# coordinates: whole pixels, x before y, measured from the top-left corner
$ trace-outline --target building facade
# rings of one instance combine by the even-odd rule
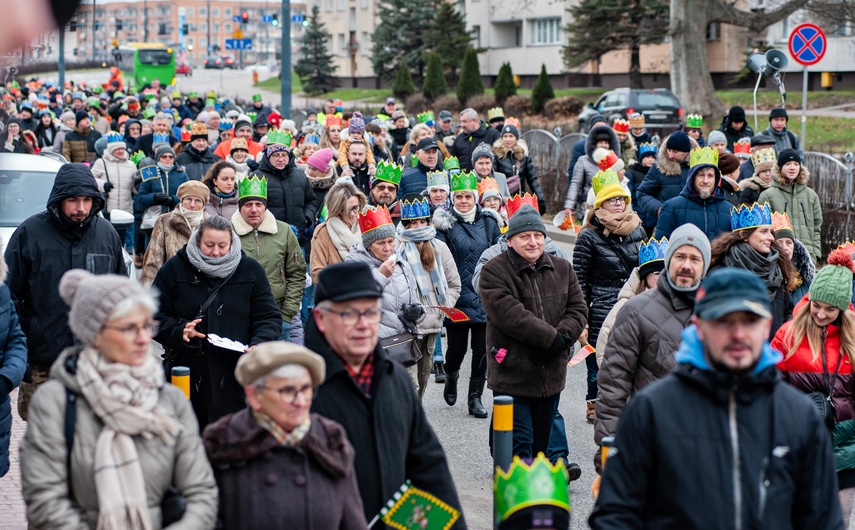
[[[308,0],[307,10],[310,14],[313,6],[318,5],[320,20],[324,23],[326,31],[330,34],[330,53],[335,57],[336,75],[344,81],[342,86],[374,86],[376,79],[371,62],[372,35],[376,26],[376,0]]]

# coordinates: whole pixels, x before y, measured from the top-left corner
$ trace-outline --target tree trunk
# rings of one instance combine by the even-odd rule
[[[643,84],[640,65],[640,46],[637,41],[630,46],[630,65],[629,72],[630,88],[637,89],[643,88]]]
[[[672,90],[678,98],[686,113],[701,114],[707,118],[724,115],[724,107],[715,92],[708,64],[706,36],[707,16],[707,0],[671,0],[670,9],[670,76]]]

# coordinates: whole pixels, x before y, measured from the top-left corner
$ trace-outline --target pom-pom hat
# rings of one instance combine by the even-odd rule
[[[843,311],[850,307],[852,296],[853,273],[855,268],[851,254],[843,249],[836,249],[830,253],[826,264],[816,275],[810,287],[809,294],[810,300],[816,300],[833,306]]]

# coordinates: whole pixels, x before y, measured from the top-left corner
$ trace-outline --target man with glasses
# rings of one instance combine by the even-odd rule
[[[374,206],[384,206],[388,208],[394,224],[397,226],[400,221],[400,203],[398,199],[398,187],[400,180],[394,181],[395,178],[400,179],[400,174],[395,174],[391,172],[384,172],[380,171],[370,182],[371,187],[368,194],[368,204]]]
[[[324,358],[327,373],[312,404],[312,411],[340,423],[344,428],[356,452],[356,475],[367,521],[371,520],[407,480],[459,511],[461,507],[444,452],[425,415],[406,369],[391,359],[379,343],[380,301],[382,289],[374,279],[370,268],[366,263],[343,262],[328,266],[320,271],[315,291],[315,308],[306,328],[306,346]],[[452,529],[467,528],[462,514]]]
[[[169,134],[169,146],[175,145],[180,142],[173,134],[171,124],[173,120],[165,112],[158,112],[152,121],[152,133],[145,134],[138,137],[137,141],[134,148],[138,151],[142,151],[146,156],[151,157],[154,155],[155,148],[153,143],[154,139],[154,134]]]
[[[455,139],[449,150],[450,154],[457,157],[460,162],[461,170],[473,171],[472,154],[477,146],[483,143],[492,146],[494,142],[501,138],[501,132],[492,127],[487,127],[485,123],[480,118],[475,110],[471,108],[467,108],[460,113],[460,117],[462,130]]]

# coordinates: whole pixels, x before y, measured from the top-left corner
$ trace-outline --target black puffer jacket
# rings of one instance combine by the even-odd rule
[[[493,143],[501,137],[500,132],[496,129],[492,127],[488,127],[482,120],[479,129],[472,133],[462,132],[456,137],[449,151],[451,155],[458,157],[461,169],[471,171],[473,168],[471,157],[475,148],[482,143],[492,146]]]
[[[202,152],[197,151],[192,145],[187,145],[183,152],[176,157],[175,161],[176,165],[183,166],[186,173],[191,180],[201,181],[211,166],[216,162],[220,160],[220,156],[214,155],[210,146]]]
[[[541,214],[545,213],[546,207],[545,196],[538,180],[533,162],[527,144],[520,139],[511,149],[505,148],[500,137],[493,145],[493,150],[496,156],[495,171],[504,175],[510,180],[515,176],[519,177],[519,190],[510,189],[511,194],[523,194],[527,191],[537,196],[539,210]]]
[[[313,224],[319,210],[319,203],[305,174],[296,167],[294,157],[289,157],[288,165],[281,171],[272,166],[265,154],[259,164],[258,174],[268,178],[268,209],[276,219],[296,227],[301,235],[304,228]],[[304,238],[300,237],[301,245],[308,243]]]
[[[592,214],[590,224],[580,232],[573,253],[573,265],[584,297],[589,309],[588,324],[588,343],[595,344],[601,327],[611,309],[617,301],[620,290],[638,264],[639,244],[647,236],[641,224],[628,236],[605,235],[603,224]]]

